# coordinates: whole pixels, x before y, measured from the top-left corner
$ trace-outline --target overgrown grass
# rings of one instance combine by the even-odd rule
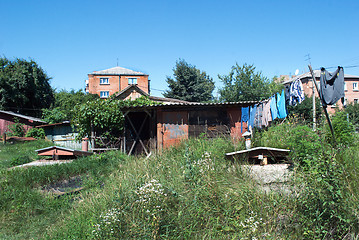
[[[45,186],[74,177],[80,178],[85,191],[91,191],[91,189],[101,187],[107,180],[106,176],[119,167],[119,163],[125,159],[125,156],[120,153],[114,153],[110,152],[108,153],[79,159],[67,164],[42,166],[43,167],[17,168],[10,170],[4,168],[0,170],[0,237],[12,239],[28,239],[32,238],[37,239],[43,234],[44,230],[56,222],[64,214],[66,215],[77,201],[81,200],[77,195],[65,195],[61,197],[46,193]],[[7,157],[13,153],[15,157],[21,154],[32,156],[34,150],[48,144],[40,141],[36,143],[18,144],[3,147],[1,152],[2,156],[1,160],[7,162]],[[20,153],[15,153],[18,149]],[[7,166],[6,162],[3,166]]]
[[[256,135],[256,144],[264,146],[288,148],[292,150],[291,159],[295,166],[295,173],[291,181],[291,192],[264,192],[242,168],[239,163],[233,163],[224,158],[226,152],[235,151],[239,147],[226,138],[211,139],[202,138],[191,139],[147,159],[143,157],[128,157],[116,151],[86,158],[79,159],[71,164],[1,171],[0,191],[5,194],[0,195],[0,237],[7,239],[201,239],[347,239],[357,237],[359,220],[359,169],[359,146],[354,138],[349,144],[345,134],[355,134],[345,130],[338,146],[333,146],[328,140],[325,128],[314,133],[309,127],[296,122],[287,121]],[[64,179],[68,179],[73,176],[80,176],[86,189],[75,195],[69,195],[58,198],[38,191],[44,186]]]
[[[233,146],[229,140],[221,139],[210,140],[202,139],[193,139],[147,160],[142,158],[133,158],[122,163],[120,169],[109,176],[109,184],[105,185],[103,189],[98,189],[86,197],[68,217],[51,228],[46,235],[46,239],[82,239],[86,238],[95,239],[229,239],[275,238],[280,237],[281,222],[292,214],[290,209],[285,208],[292,199],[278,194],[266,194],[257,188],[253,182],[248,180],[248,176],[242,172],[239,165],[233,165],[223,157],[225,153],[233,150]]]
[[[32,161],[35,160],[40,159],[35,150],[51,146],[53,145],[51,142],[43,140],[39,140],[35,141],[26,142],[20,143],[22,142],[12,144],[8,143],[6,144],[0,143],[0,170],[6,168],[8,168],[14,166],[16,161],[19,157],[26,158],[27,158]]]

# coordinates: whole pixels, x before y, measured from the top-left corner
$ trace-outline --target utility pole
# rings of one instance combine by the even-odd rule
[[[314,84],[315,78],[313,79],[312,77],[313,83],[312,90],[313,106],[313,131],[316,131],[316,110],[315,95],[315,82]]]
[[[336,145],[336,141],[334,133],[334,130],[328,114],[326,106],[323,105],[323,103],[322,101],[322,106],[328,123],[332,134],[334,145]],[[318,93],[318,94],[320,98],[319,88],[315,79],[314,73],[312,69],[311,65],[308,65],[309,69],[311,73],[313,82],[316,85],[314,85]]]

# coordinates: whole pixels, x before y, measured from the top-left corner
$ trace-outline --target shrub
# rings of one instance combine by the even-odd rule
[[[354,143],[354,127],[352,123],[349,120],[345,111],[340,111],[335,113],[331,120],[334,131],[336,141],[338,144],[348,146]],[[329,124],[326,127],[325,137],[328,142],[332,143],[332,137],[331,132],[329,128]]]
[[[9,129],[7,133],[9,137],[10,136],[24,137],[25,133],[24,125],[18,122],[20,121],[16,118],[14,120],[15,123],[11,125],[9,125],[8,129]]]
[[[33,137],[37,139],[44,139],[45,137],[45,132],[43,128],[33,128],[29,129],[25,136],[26,137]]]
[[[256,140],[255,141],[255,145],[260,146],[273,147],[286,149],[290,149],[291,151],[290,155],[293,160],[303,165],[310,165],[310,161],[314,161],[318,158],[322,148],[322,144],[320,138],[316,132],[315,132],[309,127],[305,125],[301,125],[295,122],[295,118],[290,118],[281,124],[278,124],[270,128],[266,131],[264,131],[255,135]]]

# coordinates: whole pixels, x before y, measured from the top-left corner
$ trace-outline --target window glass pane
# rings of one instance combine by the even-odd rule
[[[128,78],[128,84],[137,84],[137,78]]]
[[[109,78],[100,78],[100,84],[109,84]]]
[[[109,97],[109,91],[102,91],[101,90],[100,95],[101,98],[105,98]]]

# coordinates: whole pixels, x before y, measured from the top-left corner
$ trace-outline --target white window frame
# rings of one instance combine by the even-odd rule
[[[357,98],[356,97],[353,101],[354,104],[358,104],[359,102]]]
[[[100,98],[108,98],[109,96],[109,91],[100,91]]]
[[[109,85],[109,78],[100,78],[100,85]]]
[[[358,87],[358,82],[353,82],[353,91],[358,91],[359,90]]]
[[[344,91],[348,91],[347,87],[347,83],[345,81],[344,86]]]
[[[128,84],[130,85],[137,84],[137,78],[128,78]]]

